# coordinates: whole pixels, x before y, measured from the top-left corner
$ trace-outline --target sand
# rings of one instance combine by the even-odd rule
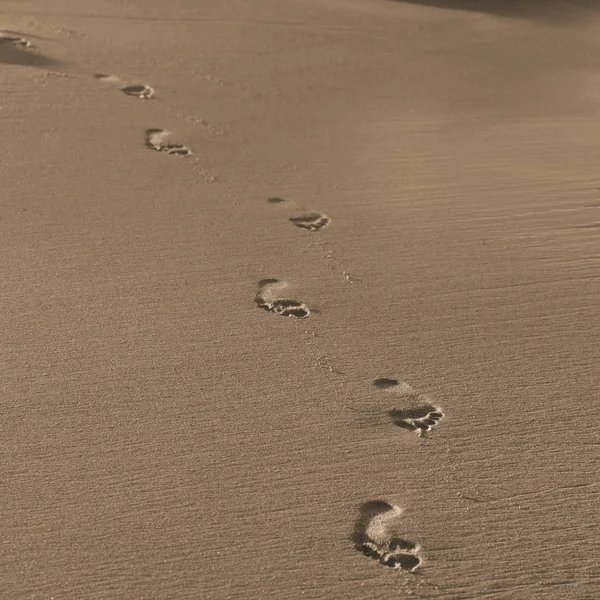
[[[2,527],[0,597],[10,599],[382,599],[406,597],[452,599],[591,599],[600,597],[598,526],[598,377],[600,178],[600,15],[594,2],[325,0],[94,0],[4,1],[0,5],[4,42],[0,41],[3,190],[0,229],[2,265]]]

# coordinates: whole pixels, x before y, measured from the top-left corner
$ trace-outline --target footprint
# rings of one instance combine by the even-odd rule
[[[121,91],[127,95],[144,99],[149,99],[155,97],[156,94],[155,89],[148,85],[144,84],[136,84],[126,85],[122,79],[114,75],[110,75],[101,73],[96,73],[92,77],[108,83],[114,83],[122,86]]]
[[[413,406],[405,409],[391,409],[388,413],[396,425],[410,431],[416,431],[421,437],[425,433],[431,431],[444,416],[442,410],[438,407],[432,404],[428,397],[416,391],[409,385],[404,382],[388,378],[378,378],[373,381],[373,385],[379,389],[387,390],[404,397],[412,401]]]
[[[428,405],[416,408],[404,410],[402,409],[396,409],[390,410],[388,414],[391,416],[396,425],[410,431],[415,431],[421,436],[426,432],[432,431],[433,427],[435,427],[440,419],[444,416],[440,409],[432,405]]]
[[[293,217],[289,219],[293,224],[300,228],[312,231],[317,231],[322,229],[330,223],[330,218],[325,215],[317,213],[313,213],[303,216]]]
[[[271,312],[278,314],[282,316],[293,317],[301,319],[309,317],[310,311],[307,305],[299,301],[291,299],[283,299],[277,298],[278,292],[288,287],[288,283],[273,279],[267,279],[259,281],[257,294],[255,300],[257,306]]]
[[[355,524],[353,540],[356,549],[360,551],[366,556],[377,560],[382,564],[389,567],[414,572],[421,562],[419,555],[419,545],[398,536],[398,532],[401,523],[402,509],[383,500],[374,500],[362,504],[359,509],[359,516]]]
[[[120,89],[127,95],[137,97],[143,99],[149,99],[155,97],[155,90],[151,86],[143,84],[133,84],[135,85],[126,86]]]
[[[33,44],[28,40],[24,38],[17,36],[6,35],[0,33],[0,44],[9,44],[15,46],[23,47],[28,48],[32,48]]]
[[[318,231],[330,224],[331,220],[328,216],[315,212],[308,212],[302,207],[296,203],[280,197],[267,197],[267,202],[271,204],[285,204],[294,209],[303,213],[301,215],[289,218],[289,221],[298,227],[310,231]]]
[[[166,139],[170,135],[168,131],[160,129],[148,129],[145,133],[145,142],[146,146],[154,150],[174,155],[187,156],[191,154],[191,152],[186,146],[179,144],[166,143]]]

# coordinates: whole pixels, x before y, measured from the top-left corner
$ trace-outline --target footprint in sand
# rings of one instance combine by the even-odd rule
[[[21,47],[27,48],[31,48],[33,47],[32,43],[28,40],[24,38],[17,36],[7,35],[0,32],[0,44],[8,44]]]
[[[167,143],[167,139],[170,134],[168,131],[160,129],[148,129],[145,133],[145,143],[147,147],[160,152],[164,152],[168,154],[183,156],[187,156],[191,154],[191,151],[186,146],[179,144]]]
[[[419,555],[420,548],[418,544],[402,538],[399,535],[402,513],[402,509],[383,500],[374,500],[362,504],[359,509],[359,515],[354,527],[353,540],[356,549],[360,551],[366,556],[377,560],[382,564],[389,567],[414,572],[421,562]]]
[[[293,224],[300,228],[311,231],[317,231],[327,226],[330,222],[329,217],[316,213],[311,213],[310,215],[295,217],[289,219]]]
[[[151,86],[144,84],[136,84],[121,88],[121,91],[127,95],[137,97],[143,99],[149,99],[155,97],[155,90]]]
[[[266,279],[260,281],[258,285],[258,289],[255,301],[258,307],[282,316],[291,317],[302,319],[309,317],[310,311],[307,305],[297,300],[278,298],[279,292],[288,287],[288,283],[273,279]]]
[[[122,86],[121,91],[127,95],[143,99],[150,99],[154,97],[156,93],[153,87],[146,84],[140,84],[124,85],[124,82],[119,77],[105,74],[98,73],[93,75],[94,78],[110,83],[114,83]]]
[[[394,409],[388,412],[396,425],[405,429],[418,432],[421,436],[426,432],[430,432],[433,428],[444,415],[438,408],[430,405],[406,410],[398,409]]]
[[[415,391],[411,386],[405,383],[394,379],[384,378],[375,379],[373,383],[376,388],[387,390],[406,398],[414,405],[404,409],[391,409],[388,413],[396,425],[407,430],[416,432],[421,436],[433,429],[444,416],[442,410],[438,407],[432,404],[428,397]]]
[[[330,224],[331,220],[328,216],[319,213],[313,212],[308,213],[295,203],[279,197],[269,197],[266,202],[273,204],[286,204],[303,213],[297,216],[291,217],[290,216],[289,221],[298,227],[310,231],[318,231]]]

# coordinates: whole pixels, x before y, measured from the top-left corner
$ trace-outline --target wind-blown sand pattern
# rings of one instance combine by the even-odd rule
[[[600,597],[598,562],[598,375],[600,174],[600,9],[592,0],[285,0],[53,1],[3,2],[0,40],[3,185],[0,218],[2,305],[2,528],[0,596],[7,599],[114,600],[181,598],[216,600],[291,599],[591,600]]]

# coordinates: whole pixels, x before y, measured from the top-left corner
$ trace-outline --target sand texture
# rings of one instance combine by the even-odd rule
[[[600,243],[600,7],[593,1],[317,0],[1,0],[0,113],[3,134],[0,234],[2,374],[0,599],[12,600],[377,600],[407,598],[455,600],[592,600],[600,597],[599,487]]]

